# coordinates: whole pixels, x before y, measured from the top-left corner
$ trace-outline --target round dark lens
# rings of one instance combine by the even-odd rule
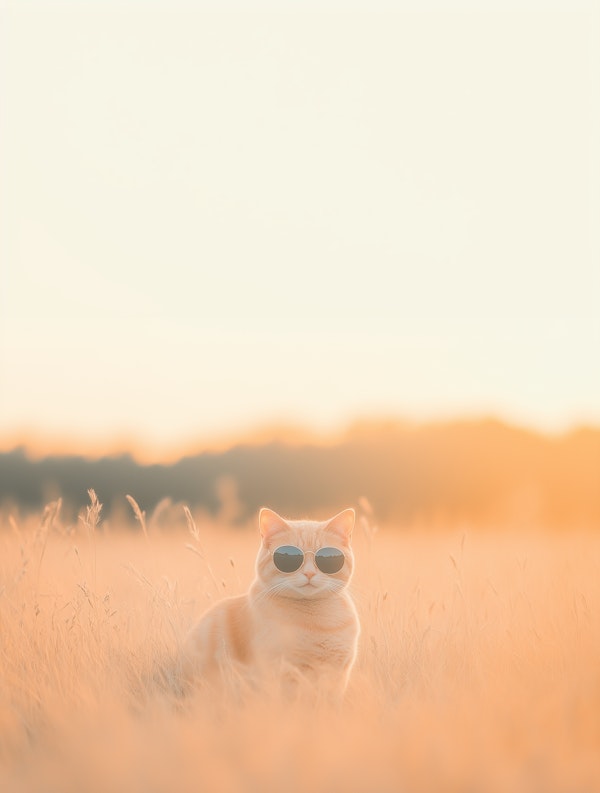
[[[323,572],[329,574],[335,573],[341,570],[344,564],[345,558],[343,552],[337,548],[329,547],[318,549],[315,556],[316,566]]]
[[[304,554],[302,550],[294,546],[281,546],[274,551],[273,556],[273,560],[275,565],[280,571],[288,573],[297,571],[303,563],[304,558]]]

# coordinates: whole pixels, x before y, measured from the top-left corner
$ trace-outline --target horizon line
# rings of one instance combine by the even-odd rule
[[[210,453],[221,453],[240,445],[262,446],[278,442],[293,446],[314,445],[326,447],[338,444],[357,431],[371,431],[391,426],[415,430],[428,427],[470,424],[496,423],[515,430],[527,432],[542,437],[558,439],[585,430],[600,430],[600,423],[586,420],[574,421],[565,426],[552,429],[486,412],[474,413],[443,417],[413,418],[399,415],[377,416],[361,416],[329,430],[312,428],[295,422],[273,422],[229,433],[215,433],[202,439],[198,432],[192,441],[181,441],[166,442],[142,440],[133,433],[116,433],[104,441],[78,438],[72,433],[63,435],[29,430],[0,436],[0,454],[10,454],[21,450],[30,461],[37,461],[50,458],[80,457],[90,461],[107,458],[130,457],[139,465],[169,465],[187,457]]]

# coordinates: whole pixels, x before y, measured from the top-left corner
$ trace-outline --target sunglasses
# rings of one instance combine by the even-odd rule
[[[310,551],[305,551],[295,546],[287,545],[276,548],[273,552],[273,561],[278,570],[287,573],[291,573],[300,569],[304,562],[305,555],[310,554],[314,556],[316,566],[322,572],[330,575],[340,571],[344,565],[345,559],[344,553],[340,549],[332,547],[319,548],[316,552]]]

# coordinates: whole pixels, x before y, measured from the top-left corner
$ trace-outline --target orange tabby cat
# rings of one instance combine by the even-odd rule
[[[188,677],[194,674],[208,681],[231,666],[252,682],[281,673],[311,680],[325,676],[340,690],[344,689],[356,656],[360,627],[357,612],[348,590],[354,563],[350,542],[355,518],[354,509],[346,509],[328,521],[286,520],[271,510],[262,508],[259,518],[261,543],[256,562],[256,574],[247,594],[223,600],[211,608],[190,633],[185,650]]]

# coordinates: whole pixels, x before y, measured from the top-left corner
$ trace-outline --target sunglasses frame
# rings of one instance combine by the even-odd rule
[[[324,546],[319,548],[315,551],[304,551],[297,546],[291,545],[281,545],[274,548],[271,552],[273,563],[277,570],[285,574],[291,574],[297,572],[303,566],[306,556],[309,554],[313,555],[315,564],[319,571],[327,575],[334,575],[342,570],[346,562],[346,555],[343,550],[334,546]],[[295,548],[302,553],[302,560],[299,565],[295,570],[289,571],[280,570],[280,568],[276,565],[273,557],[275,553],[281,549],[288,547]],[[320,568],[317,562],[317,554],[322,551],[331,548],[340,552],[343,558],[343,562],[339,570],[332,573],[328,573]]]

